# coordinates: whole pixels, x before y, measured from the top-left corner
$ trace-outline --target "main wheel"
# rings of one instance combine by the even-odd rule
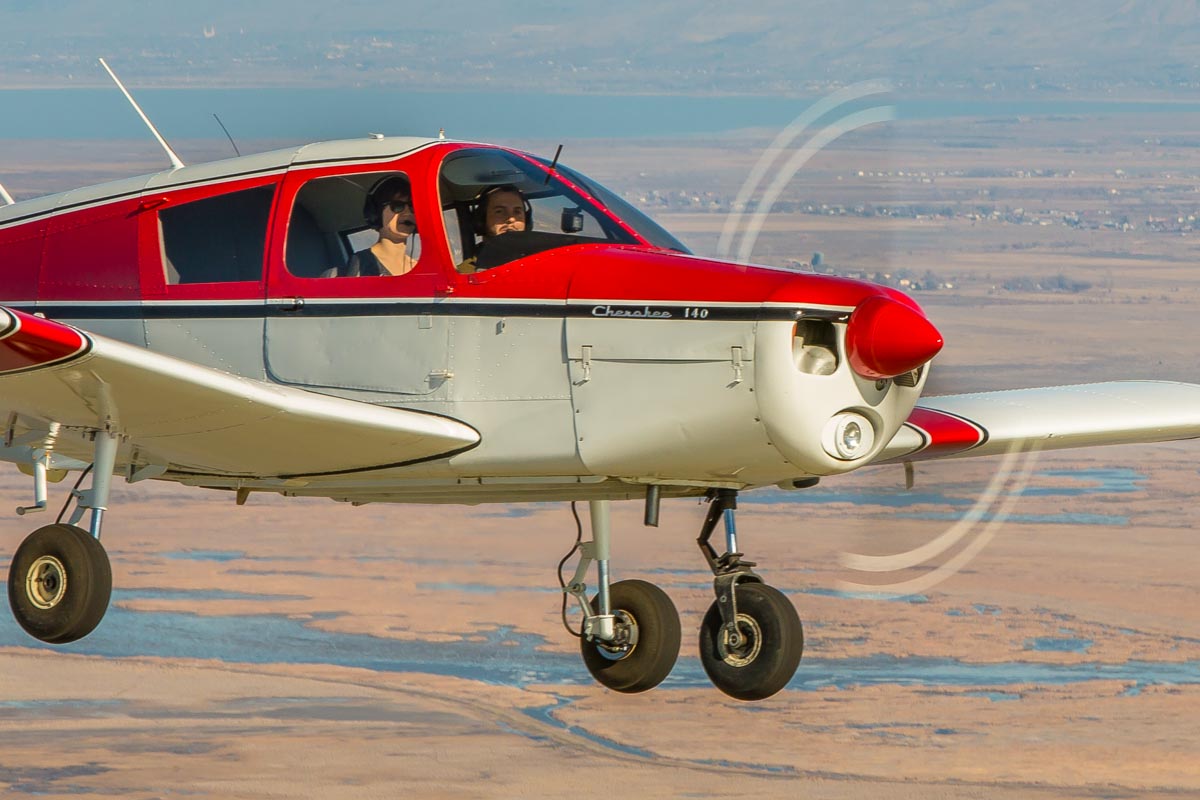
[[[715,686],[729,696],[742,700],[757,700],[767,698],[782,689],[791,679],[800,662],[803,650],[803,631],[801,622],[792,603],[777,589],[761,583],[741,583],[736,586],[737,634],[727,631],[717,602],[713,603],[704,617],[700,632],[700,657],[703,668]]]
[[[642,580],[627,580],[612,584],[610,588],[610,602],[619,638],[615,642],[589,641],[585,636],[581,641],[582,658],[590,673],[602,685],[619,692],[634,693],[648,690],[660,684],[672,670],[679,653],[681,638],[680,622],[676,608],[666,593],[656,586]],[[593,613],[599,613],[598,600],[592,600]]]
[[[98,625],[108,607],[112,582],[109,560],[100,542],[85,531],[73,525],[55,524],[37,529],[23,541],[13,557],[8,576],[8,595],[14,616],[23,629],[34,637],[48,643],[68,643],[86,636]]]

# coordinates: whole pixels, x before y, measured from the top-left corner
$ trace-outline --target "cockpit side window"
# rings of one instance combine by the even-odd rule
[[[308,181],[297,192],[289,221],[284,257],[288,272],[298,277],[315,278],[382,277],[403,275],[413,270],[420,258],[420,238],[417,232],[410,181],[404,173],[393,171],[381,173],[359,173],[318,178]]]

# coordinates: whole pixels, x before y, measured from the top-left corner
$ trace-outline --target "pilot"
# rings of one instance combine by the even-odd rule
[[[364,203],[363,215],[369,225],[379,231],[379,240],[369,248],[354,253],[346,265],[326,271],[321,277],[394,276],[406,274],[416,266],[416,260],[410,254],[413,238],[417,232],[410,184],[407,178],[396,175],[381,179],[369,191]]]
[[[515,185],[502,184],[484,189],[477,196],[470,211],[476,234],[482,237],[481,247],[490,239],[510,232],[518,232],[532,229],[532,210],[529,202]],[[456,268],[460,272],[473,274],[476,270],[476,255],[461,262]]]

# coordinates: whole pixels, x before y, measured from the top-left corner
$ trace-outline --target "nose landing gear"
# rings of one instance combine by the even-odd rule
[[[704,617],[699,636],[701,663],[708,677],[719,690],[739,700],[760,700],[775,694],[789,682],[798,666],[803,653],[803,628],[794,606],[782,593],[765,583],[753,570],[754,562],[743,561],[737,549],[735,518],[736,490],[716,490],[697,542],[713,573],[716,598]],[[722,519],[725,525],[727,549],[720,557],[709,542],[717,524]]]

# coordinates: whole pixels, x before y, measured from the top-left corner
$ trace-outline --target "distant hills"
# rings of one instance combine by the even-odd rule
[[[1029,0],[923,0],[903,10],[885,0],[798,4],[792,0],[760,0],[737,4],[707,0],[663,0],[647,5],[629,0],[589,3],[537,0],[501,4],[444,0],[440,3],[284,0],[167,3],[148,0],[0,0],[0,87],[103,84],[94,57],[106,54],[128,78],[142,85],[264,86],[342,85],[554,91],[799,94],[867,78],[888,78],[899,87],[928,92],[1064,93],[1130,98],[1140,93],[1197,93],[1200,88],[1200,11],[1197,0],[1104,0],[1045,3]]]

